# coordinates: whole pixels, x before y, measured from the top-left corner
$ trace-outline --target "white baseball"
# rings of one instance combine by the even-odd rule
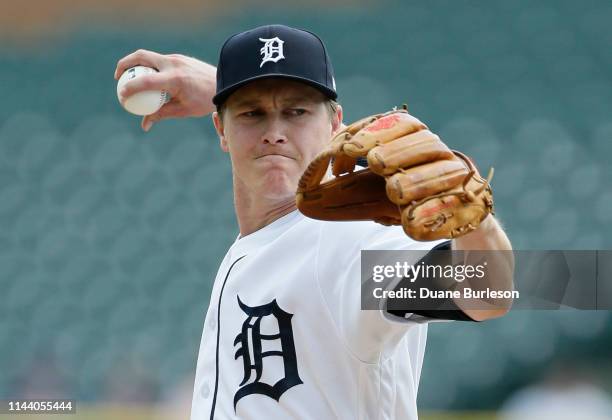
[[[119,79],[117,85],[117,96],[124,109],[133,114],[143,116],[152,114],[161,108],[168,99],[168,95],[166,91],[154,90],[144,91],[136,93],[128,97],[122,102],[122,98],[120,92],[125,83],[137,77],[155,72],[158,70],[149,67],[141,66],[136,66],[126,70]]]

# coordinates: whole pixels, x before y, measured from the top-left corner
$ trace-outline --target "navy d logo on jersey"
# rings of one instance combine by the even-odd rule
[[[241,398],[251,394],[258,394],[265,395],[277,401],[283,393],[292,387],[303,383],[299,376],[291,321],[293,315],[282,310],[275,300],[265,305],[250,307],[244,304],[238,296],[238,304],[243,311],[248,316],[243,324],[241,333],[237,335],[234,344],[239,346],[235,354],[235,359],[242,358],[244,370],[244,377],[234,397],[234,409]],[[268,357],[280,357],[284,368],[284,376],[273,385],[260,381],[264,370],[264,359]],[[278,333],[272,334],[261,334],[261,321],[268,317],[275,319],[278,326]],[[280,350],[263,351],[263,341],[275,341],[277,346]]]
[[[277,37],[268,39],[260,38],[258,39],[262,42],[264,42],[264,46],[260,50],[260,54],[263,55],[262,60],[260,64],[260,68],[267,62],[277,62],[282,59],[285,59],[283,52],[283,47],[284,41]]]

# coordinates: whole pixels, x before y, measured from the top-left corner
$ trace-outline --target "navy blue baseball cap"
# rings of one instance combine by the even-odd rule
[[[234,92],[241,87],[253,81],[266,78],[277,77],[299,81],[309,85],[321,91],[326,97],[333,99],[337,98],[333,68],[325,46],[321,39],[315,33],[282,25],[275,24],[258,27],[247,31],[236,34],[227,39],[221,49],[217,69],[217,83],[216,94],[213,98],[213,102],[218,108]]]

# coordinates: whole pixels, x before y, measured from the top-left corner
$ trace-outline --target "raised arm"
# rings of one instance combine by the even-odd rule
[[[463,236],[451,240],[451,249],[466,251],[464,264],[475,265],[478,261],[470,261],[475,258],[471,256],[469,251],[496,251],[487,253],[487,272],[485,278],[476,282],[467,282],[471,288],[483,290],[489,288],[499,291],[513,291],[514,258],[510,241],[498,221],[490,213],[477,229]],[[463,299],[456,300],[459,307],[471,318],[478,321],[504,316],[509,310],[511,305],[511,300],[500,300],[486,310],[484,302],[474,305],[477,300]],[[481,258],[483,253],[474,252],[476,258]],[[475,305],[480,309],[474,309]]]

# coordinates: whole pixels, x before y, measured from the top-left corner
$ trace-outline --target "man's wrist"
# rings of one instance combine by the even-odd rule
[[[489,232],[494,230],[497,229],[498,225],[493,215],[492,214],[488,214],[475,231],[481,230],[483,232]]]

